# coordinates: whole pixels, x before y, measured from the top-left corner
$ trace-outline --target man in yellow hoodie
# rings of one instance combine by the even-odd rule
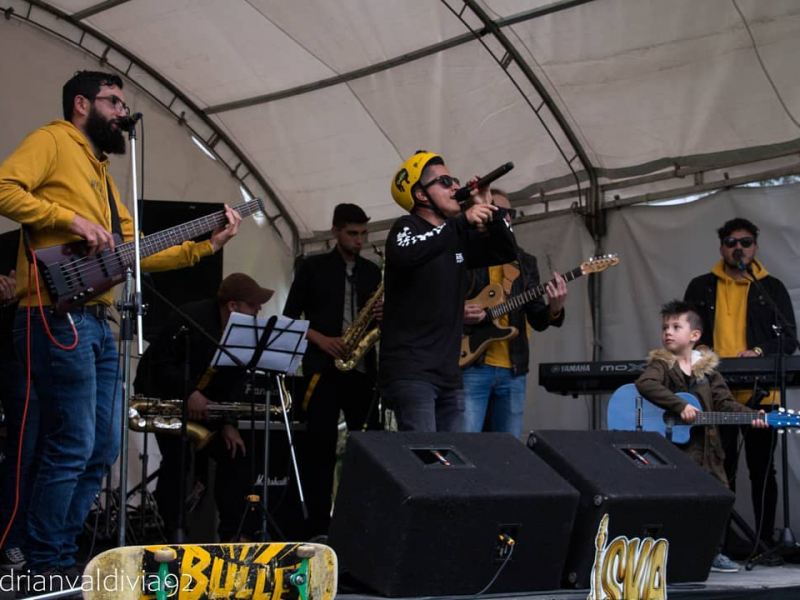
[[[115,342],[106,318],[113,299],[110,291],[91,300],[88,304],[59,317],[47,309],[52,305],[40,275],[38,295],[35,282],[29,280],[28,261],[21,241],[16,276],[20,306],[16,317],[14,341],[18,355],[24,358],[30,334],[32,378],[41,407],[41,463],[31,493],[28,528],[24,549],[31,574],[47,576],[30,580],[31,591],[40,592],[51,588],[36,589],[37,581],[57,582],[67,580],[49,575],[74,575],[78,536],[100,486],[104,469],[115,462],[120,446],[120,410],[122,398]],[[64,117],[32,132],[0,166],[0,214],[25,226],[30,248],[36,249],[84,239],[91,254],[114,248],[113,230],[126,241],[133,239],[133,222],[108,171],[108,154],[125,154],[126,146],[123,130],[130,121],[119,75],[82,70],[68,80],[61,91]],[[209,242],[186,242],[143,260],[143,269],[154,271],[190,266],[217,251],[237,233],[241,217],[226,206],[227,225],[214,231]],[[26,324],[30,305],[30,331]]]
[[[726,222],[718,231],[721,259],[707,274],[694,278],[687,287],[684,299],[698,308],[704,323],[703,333],[698,345],[710,346],[721,357],[753,357],[774,355],[779,352],[779,344],[773,326],[778,324],[772,307],[752,281],[746,269],[750,269],[758,282],[774,301],[782,314],[789,320],[795,332],[796,325],[790,297],[783,283],[771,275],[757,258],[759,228],[747,219],[735,218]],[[776,441],[775,428],[757,430],[741,426],[751,484],[751,492],[755,515],[755,525],[763,541],[771,543],[774,532],[777,497],[777,484],[773,458]],[[721,438],[725,453],[725,468],[730,487],[735,492],[738,460],[740,427],[721,427]],[[755,399],[765,411],[769,411],[779,403],[778,392],[774,392],[761,399]],[[753,396],[752,389],[732,393],[739,402],[748,404]],[[783,335],[783,352],[788,355],[794,353],[795,345],[789,336]]]

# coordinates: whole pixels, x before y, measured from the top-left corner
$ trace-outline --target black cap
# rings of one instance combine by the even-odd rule
[[[335,207],[333,215],[333,227],[341,227],[348,223],[362,224],[367,223],[370,219],[363,210],[362,208],[355,204],[349,203],[340,203]]]

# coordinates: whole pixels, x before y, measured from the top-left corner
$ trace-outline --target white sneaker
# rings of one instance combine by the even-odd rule
[[[740,568],[739,565],[723,554],[719,553],[714,558],[712,562],[711,571],[714,572],[729,573],[738,572]]]

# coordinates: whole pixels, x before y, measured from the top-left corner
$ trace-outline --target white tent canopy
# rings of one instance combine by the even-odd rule
[[[8,18],[41,25],[121,71],[200,137],[254,194],[273,197],[272,213],[288,246],[328,227],[334,204],[357,200],[376,221],[395,218],[400,212],[388,195],[390,177],[405,158],[421,147],[441,153],[457,175],[483,173],[503,162],[513,160],[517,168],[501,181],[521,207],[548,200],[548,210],[618,199],[687,186],[721,186],[715,180],[758,172],[798,172],[800,89],[793,62],[800,53],[800,3],[789,0],[579,0],[552,2],[537,0],[429,0],[321,2],[317,0],[62,0],[54,1],[0,0]],[[526,213],[544,211],[541,205],[527,207]]]
[[[270,226],[259,228],[249,218],[240,236],[225,248],[225,272],[245,271],[277,292],[264,311],[282,310],[296,252],[323,248],[334,206],[342,201],[361,204],[379,228],[402,213],[388,194],[392,175],[406,157],[421,147],[442,154],[453,172],[464,178],[513,160],[517,167],[498,182],[527,215],[516,228],[521,245],[538,257],[543,277],[576,266],[599,246],[622,254],[622,265],[601,275],[591,303],[585,277],[571,287],[566,327],[532,337],[532,363],[593,359],[635,359],[658,344],[658,304],[682,293],[689,279],[712,267],[716,251],[714,229],[736,213],[762,225],[762,251],[770,271],[787,283],[796,308],[800,307],[800,281],[793,268],[797,254],[796,189],[723,194],[688,207],[626,207],[643,200],[680,196],[800,172],[800,84],[794,62],[800,54],[800,0],[465,0],[0,0],[0,77],[5,84],[0,99],[0,158],[8,155],[29,130],[60,116],[60,86],[76,69],[112,69],[124,74],[127,103],[145,114],[146,199],[240,203],[240,188],[264,199]],[[529,378],[526,426],[580,428],[598,423],[598,404],[543,394],[535,375]],[[111,168],[121,190],[131,188],[127,162],[114,158]],[[195,136],[216,157],[214,162],[196,149],[189,135]],[[0,218],[0,231],[14,226]]]

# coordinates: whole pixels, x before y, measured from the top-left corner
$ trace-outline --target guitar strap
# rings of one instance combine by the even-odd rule
[[[33,254],[31,250],[30,235],[30,225],[23,225],[21,228],[21,237],[22,237],[25,255],[30,265],[34,263]]]
[[[111,215],[112,233],[116,233],[122,238],[121,224],[118,209],[108,176],[106,179],[106,186],[108,199],[110,207]]]
[[[516,261],[513,263],[509,263],[503,264],[503,279],[502,286],[506,296],[512,295],[511,294],[513,283],[520,275],[520,270],[517,265]]]

